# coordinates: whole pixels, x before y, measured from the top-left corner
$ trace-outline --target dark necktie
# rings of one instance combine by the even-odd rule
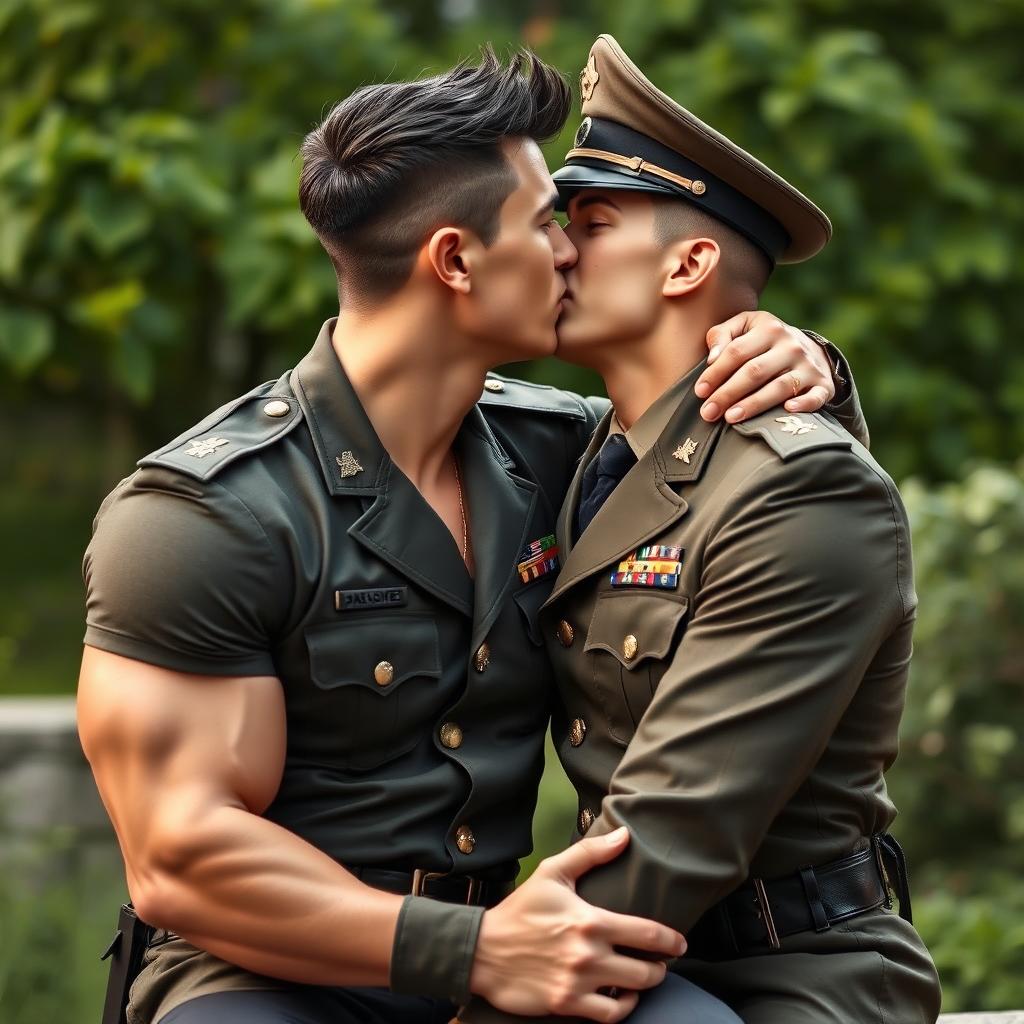
[[[582,534],[613,490],[637,461],[636,457],[623,434],[617,433],[609,436],[597,455],[586,468],[582,479],[577,519],[577,536]]]

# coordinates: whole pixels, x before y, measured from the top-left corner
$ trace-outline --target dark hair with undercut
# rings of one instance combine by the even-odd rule
[[[488,246],[497,234],[500,208],[519,183],[501,148],[502,139],[529,138],[541,143],[557,134],[569,114],[570,90],[561,74],[528,50],[517,51],[506,66],[487,44],[477,65],[464,61],[442,75],[409,82],[366,85],[339,102],[303,142],[299,200],[302,211],[335,265],[342,301],[380,300],[406,283],[419,248],[436,228],[448,225],[469,228]]]

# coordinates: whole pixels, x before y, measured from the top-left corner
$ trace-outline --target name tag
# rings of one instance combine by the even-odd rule
[[[375,588],[348,590],[336,590],[334,596],[334,604],[337,611],[354,611],[406,606],[407,602],[407,586]]]

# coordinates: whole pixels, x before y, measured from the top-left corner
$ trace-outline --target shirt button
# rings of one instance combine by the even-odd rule
[[[460,747],[463,741],[463,731],[458,725],[452,722],[445,722],[440,729],[440,739],[443,746],[449,749],[456,749]]]
[[[622,646],[623,655],[626,660],[632,660],[636,655],[638,648],[638,641],[635,635],[630,634],[625,636]]]
[[[394,669],[392,664],[387,661],[381,661],[374,667],[374,679],[377,685],[383,687],[387,686],[392,683],[394,676]]]
[[[490,650],[488,645],[485,641],[477,650],[474,657],[474,667],[478,673],[483,673],[490,663]]]
[[[584,740],[587,730],[586,722],[581,718],[575,718],[571,724],[569,734],[570,743],[572,747],[579,747]]]
[[[466,825],[460,825],[456,832],[456,844],[459,850],[464,854],[471,854],[475,847],[476,839],[471,829]]]
[[[577,824],[579,833],[584,836],[592,825],[596,817],[594,811],[585,807],[579,812]]]
[[[484,386],[487,391],[494,393],[502,393],[505,389],[503,382],[493,379],[486,379]]]
[[[575,633],[572,625],[567,621],[562,619],[557,628],[557,637],[562,646],[567,648],[573,645]]]

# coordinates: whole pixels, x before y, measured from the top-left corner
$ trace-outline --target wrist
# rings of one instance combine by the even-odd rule
[[[844,373],[845,367],[845,361],[840,351],[826,338],[809,329],[801,329],[805,335],[813,341],[822,349],[829,367],[835,393],[828,405],[833,406],[841,404],[849,398],[851,393],[850,383]]]

